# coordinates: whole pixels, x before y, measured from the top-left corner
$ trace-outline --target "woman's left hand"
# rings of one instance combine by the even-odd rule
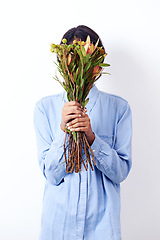
[[[92,130],[91,126],[90,119],[87,114],[83,113],[84,114],[78,115],[80,116],[74,119],[68,123],[67,122],[67,127],[70,131],[74,131],[76,132],[81,131],[85,133],[88,141],[90,145],[92,144],[95,138],[95,135]]]

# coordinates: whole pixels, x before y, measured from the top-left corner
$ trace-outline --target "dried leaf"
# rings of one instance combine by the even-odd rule
[[[94,50],[97,48],[99,41],[99,37],[94,47]]]
[[[70,52],[68,55],[67,61],[68,60],[67,64],[70,65],[72,58]]]
[[[111,74],[106,72],[102,72],[102,74],[106,74],[111,75]]]

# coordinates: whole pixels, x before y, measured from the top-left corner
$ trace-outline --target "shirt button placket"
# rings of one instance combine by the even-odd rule
[[[77,238],[75,239],[79,240],[83,240],[84,228],[85,222],[86,206],[86,202],[87,186],[87,173],[84,168],[84,166],[82,166],[82,170],[80,174],[80,191],[78,207],[77,212]]]

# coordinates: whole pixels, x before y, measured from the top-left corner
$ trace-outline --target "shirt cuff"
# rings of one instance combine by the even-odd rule
[[[94,141],[91,146],[91,148],[93,152],[95,158],[95,162],[97,166],[100,164],[102,164],[105,169],[107,169],[107,165],[105,160],[104,159],[104,155],[107,156],[109,156],[111,151],[111,148],[108,143],[103,140],[95,133],[95,137]]]

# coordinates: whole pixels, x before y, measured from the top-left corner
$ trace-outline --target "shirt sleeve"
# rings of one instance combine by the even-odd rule
[[[125,180],[128,175],[132,165],[132,158],[131,154],[132,150],[131,144],[132,140],[132,123],[131,110],[129,105],[127,102],[127,105],[123,114],[119,120],[118,121],[117,126],[115,143],[112,149],[110,145],[95,134],[95,139],[91,147],[93,151],[95,158],[96,167],[101,171],[113,182],[118,184],[124,180]]]
[[[55,135],[53,140],[51,136],[50,127],[48,121],[43,109],[40,104],[36,104],[34,111],[34,124],[36,135],[37,145],[38,161],[41,169],[46,179],[52,183],[53,185],[57,185],[61,183],[66,174],[66,169],[64,155],[64,150],[63,143],[64,145],[65,133],[61,130],[60,126],[57,131],[56,136]],[[67,150],[68,140],[67,138],[66,145],[66,152]]]

